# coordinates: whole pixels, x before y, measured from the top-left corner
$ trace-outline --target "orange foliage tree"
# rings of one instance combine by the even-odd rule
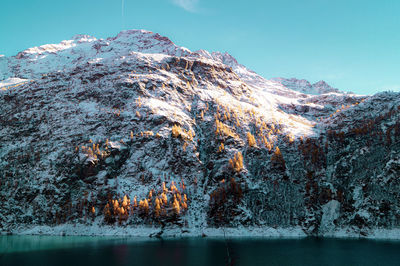
[[[239,172],[243,169],[243,156],[241,152],[237,152],[234,156],[234,158],[229,160],[229,163],[231,167],[234,171],[238,173]]]
[[[285,163],[285,161],[283,157],[279,148],[280,147],[276,147],[274,153],[271,158],[271,162],[274,167],[282,168],[284,169],[286,168]]]
[[[117,220],[120,225],[131,217],[135,217],[140,218],[144,221],[154,221],[167,220],[173,222],[178,220],[181,215],[184,215],[188,207],[188,198],[186,194],[186,187],[182,179],[179,189],[174,181],[172,181],[169,189],[164,181],[158,192],[152,189],[148,193],[147,197],[137,202],[137,197],[135,196],[132,203],[128,196],[126,195],[121,199],[110,199],[105,206],[103,211],[105,223],[114,224]]]

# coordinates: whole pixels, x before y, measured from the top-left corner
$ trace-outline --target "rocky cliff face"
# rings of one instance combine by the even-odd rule
[[[178,226],[188,230],[211,227],[276,227],[287,228],[300,227],[309,235],[328,235],[341,229],[366,235],[376,228],[398,228],[400,221],[399,181],[400,173],[400,94],[385,92],[370,97],[341,92],[322,82],[311,84],[305,80],[283,79],[266,80],[240,64],[229,54],[190,51],[171,42],[168,38],[146,31],[131,30],[105,40],[81,35],[59,44],[31,48],[11,58],[0,58],[0,150],[0,196],[3,203],[0,208],[0,226],[5,231],[26,226],[73,223],[124,226],[146,225],[156,227]]]

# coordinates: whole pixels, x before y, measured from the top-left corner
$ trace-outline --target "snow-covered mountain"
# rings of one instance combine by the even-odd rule
[[[128,30],[106,40],[78,34],[68,41],[27,49],[12,57],[0,57],[0,173],[1,178],[0,195],[3,203],[0,209],[0,224],[4,231],[25,232],[53,232],[57,230],[77,234],[114,232],[157,232],[166,234],[166,230],[178,230],[180,234],[217,234],[218,228],[233,227],[231,234],[298,235],[373,235],[384,230],[396,229],[400,223],[400,203],[398,195],[400,170],[399,143],[400,129],[399,114],[400,98],[398,94],[385,92],[372,96],[363,96],[339,91],[322,81],[312,84],[304,80],[277,78],[268,80],[238,63],[236,59],[227,53],[190,50],[176,45],[165,36],[142,30]]]

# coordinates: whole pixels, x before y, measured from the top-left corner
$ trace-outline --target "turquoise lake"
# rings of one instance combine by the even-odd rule
[[[205,238],[160,239],[140,238],[78,237],[46,236],[0,236],[0,265],[139,265],[400,265],[400,241],[394,241],[354,240],[350,239],[319,239],[315,238],[295,239],[265,239],[243,238],[223,239]]]

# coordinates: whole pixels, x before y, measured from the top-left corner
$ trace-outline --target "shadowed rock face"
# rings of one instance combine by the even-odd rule
[[[399,193],[400,151],[399,93],[382,93],[369,97],[339,92],[322,81],[312,85],[306,81],[291,80],[290,87],[286,81],[266,80],[241,65],[228,54],[189,51],[172,43],[169,39],[147,31],[126,31],[113,38],[98,40],[89,36],[79,36],[60,44],[28,49],[15,57],[0,59],[0,76],[6,80],[0,91],[0,196],[3,203],[0,208],[0,223],[3,230],[12,230],[21,226],[71,223],[106,224],[102,211],[110,198],[124,197],[144,199],[151,189],[158,190],[162,183],[185,182],[189,208],[178,216],[161,221],[154,216],[152,208],[147,216],[133,214],[123,223],[133,227],[144,224],[163,227],[174,223],[190,229],[206,227],[232,226],[301,227],[309,235],[328,235],[333,231],[343,228],[364,234],[375,228],[393,228],[400,225]],[[317,89],[318,93],[308,94],[304,87]],[[11,77],[17,77],[24,80],[12,83]],[[90,211],[92,206],[97,210],[93,215]],[[236,161],[240,152],[242,163]]]

